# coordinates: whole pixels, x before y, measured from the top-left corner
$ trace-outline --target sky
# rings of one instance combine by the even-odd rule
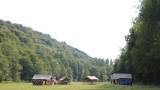
[[[101,58],[106,59],[106,58],[113,59],[117,58],[119,56],[121,48],[125,46],[126,42],[124,37],[128,34],[129,34],[129,30],[132,26],[132,22],[137,15],[138,15],[137,5],[139,0],[0,0],[0,19],[10,21],[13,23],[23,24],[25,26],[31,27],[33,30],[42,32],[46,34],[50,34],[52,38],[54,38],[58,40],[59,41],[65,41],[67,44],[79,49],[83,51],[89,55],[93,57]]]

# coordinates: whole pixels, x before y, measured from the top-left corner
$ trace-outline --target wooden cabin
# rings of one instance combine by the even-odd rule
[[[63,77],[58,80],[57,80],[56,84],[68,84],[70,82],[70,78],[66,76]]]
[[[97,81],[98,83],[99,79],[95,76],[88,76],[85,78],[85,82],[89,83],[90,84],[96,84]]]
[[[45,75],[35,74],[32,79],[32,84],[35,85],[52,85],[53,83],[53,77],[50,75]]]
[[[112,85],[113,84],[126,85],[132,85],[133,81],[132,80],[132,74],[126,73],[113,73],[110,77]]]

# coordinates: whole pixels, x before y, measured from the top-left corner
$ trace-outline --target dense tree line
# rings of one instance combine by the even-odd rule
[[[160,84],[160,41],[160,0],[141,0],[140,10],[139,15],[135,20],[128,36],[126,36],[126,40],[127,44],[125,48],[123,48],[120,56],[116,61],[114,67],[114,71],[117,72],[123,72],[132,73],[136,82],[138,82],[146,84]]]
[[[31,28],[23,26],[19,24],[12,24],[11,22],[7,21],[0,20],[0,82],[5,81],[19,81],[21,80],[26,81],[30,81],[33,75],[36,74],[50,74],[59,77],[64,76],[68,76],[73,80],[79,81],[84,79],[87,75],[94,75],[98,77],[103,81],[106,80],[112,69],[113,64],[111,60],[106,60],[95,58],[93,58],[89,56],[83,52],[66,44],[65,42],[59,42],[56,40],[50,37],[49,35],[40,33],[41,32],[33,31]]]

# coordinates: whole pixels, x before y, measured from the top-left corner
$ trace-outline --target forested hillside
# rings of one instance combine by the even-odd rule
[[[134,75],[134,79],[137,83],[138,82],[146,84],[160,84],[160,0],[142,0],[141,2],[139,15],[135,20],[133,23],[133,27],[130,30],[130,32],[128,36],[126,36],[126,40],[127,44],[125,48],[123,49],[121,54],[119,58],[117,59],[115,64],[114,67],[114,71],[117,72],[128,72],[133,74]]]
[[[12,24],[11,22],[7,21],[0,20],[0,81],[19,81],[21,80],[30,81],[33,75],[36,74],[50,74],[59,77],[63,76],[67,76],[73,79],[74,80],[82,80],[88,75],[95,75],[101,79],[102,80],[106,80],[107,78],[112,69],[112,61],[94,58],[93,58],[89,56],[85,53],[79,50],[68,45],[64,42],[59,42],[56,40],[50,37],[50,35],[39,33],[41,32],[33,31],[31,28],[23,26],[19,24]]]

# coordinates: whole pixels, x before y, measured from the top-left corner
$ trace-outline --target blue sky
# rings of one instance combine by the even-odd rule
[[[113,59],[117,58],[120,52],[120,49],[124,47],[126,43],[124,37],[126,35],[129,33],[129,30],[132,25],[131,21],[132,22],[134,18],[138,15],[137,5],[139,0],[0,0],[1,2],[0,9],[1,13],[0,15],[0,19],[7,20],[12,21],[10,22],[22,24],[26,26],[32,27],[34,30],[49,34],[54,38],[58,40],[59,41],[64,41],[68,44],[81,50],[85,52],[89,55],[93,57],[104,58],[108,58]]]

